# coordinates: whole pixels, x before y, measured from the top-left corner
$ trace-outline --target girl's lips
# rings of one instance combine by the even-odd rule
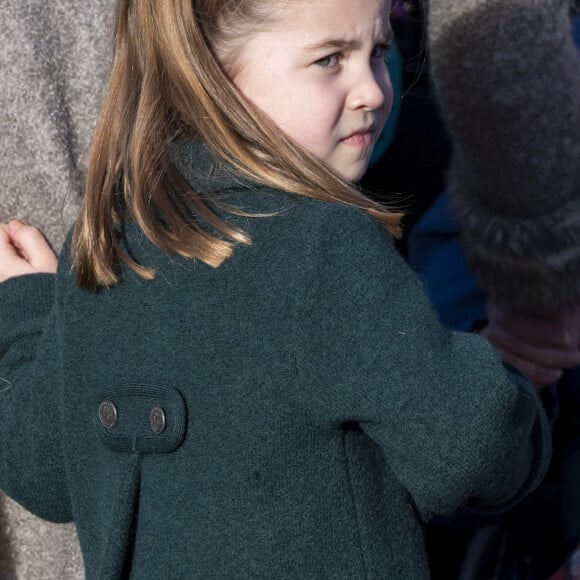
[[[341,138],[341,142],[347,145],[358,147],[367,147],[373,144],[375,132],[373,126],[368,128],[354,133],[342,139]]]

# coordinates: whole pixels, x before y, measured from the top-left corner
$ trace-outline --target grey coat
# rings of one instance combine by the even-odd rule
[[[86,152],[94,127],[108,68],[115,0],[93,0],[87,3],[68,0],[0,0],[0,222],[17,217],[42,229],[56,250],[60,247],[78,209]],[[83,578],[83,567],[74,527],[49,524],[32,516],[3,495],[0,499],[0,576],[1,580],[74,579]]]

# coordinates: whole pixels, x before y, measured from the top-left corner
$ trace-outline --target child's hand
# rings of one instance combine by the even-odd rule
[[[537,389],[555,382],[562,376],[562,369],[580,366],[580,308],[564,314],[560,318],[551,320],[513,311],[508,307],[496,303],[491,299],[487,305],[488,324],[481,332],[494,346],[504,360],[519,369],[533,382]]]
[[[0,283],[14,276],[44,272],[53,273],[57,271],[57,257],[44,237],[36,228],[26,225],[18,221],[12,221],[7,224],[0,224]]]

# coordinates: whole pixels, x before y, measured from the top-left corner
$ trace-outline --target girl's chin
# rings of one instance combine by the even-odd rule
[[[367,162],[359,164],[355,167],[354,166],[347,171],[341,170],[343,171],[335,170],[342,179],[348,182],[357,183],[361,180],[365,173],[368,165],[368,160]]]

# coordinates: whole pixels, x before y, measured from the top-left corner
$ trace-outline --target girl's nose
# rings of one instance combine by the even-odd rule
[[[378,69],[369,67],[354,83],[347,100],[347,107],[353,110],[362,109],[371,111],[379,109],[386,106],[389,108],[392,106],[393,92],[389,74],[385,66]]]

